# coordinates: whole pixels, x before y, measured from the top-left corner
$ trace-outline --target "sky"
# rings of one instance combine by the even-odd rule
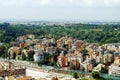
[[[72,21],[76,20],[85,21],[120,21],[120,0],[0,0],[0,19],[4,19],[9,20],[9,19],[28,20],[65,20]]]

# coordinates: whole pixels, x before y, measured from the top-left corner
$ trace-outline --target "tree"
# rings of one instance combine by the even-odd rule
[[[5,50],[6,50],[4,46],[0,46],[0,57],[1,57],[5,56]]]
[[[89,80],[87,78],[83,77],[79,80]]]
[[[28,54],[28,61],[34,61],[34,58],[33,57],[35,53],[34,51],[29,51]]]
[[[38,65],[40,65],[40,66],[44,64],[45,64],[45,59],[41,59],[39,63],[38,61]]]
[[[87,54],[88,52],[85,48],[83,51],[84,54]]]
[[[26,56],[23,52],[22,55],[22,60],[26,60]]]
[[[78,73],[77,72],[73,72],[72,75],[74,78],[79,78]]]
[[[70,68],[71,70],[75,70],[75,67],[73,63],[71,61],[70,64]]]
[[[53,53],[52,58],[53,56],[54,61],[57,61],[57,57],[58,57],[60,53],[56,52],[58,53]]]
[[[95,71],[92,72],[92,77],[95,78],[95,79],[100,77],[99,72]]]
[[[103,66],[101,69],[101,73],[108,73],[108,69],[107,71]]]
[[[109,77],[108,76],[107,80],[115,80],[113,78]]]
[[[13,53],[12,59],[16,59],[16,53]]]

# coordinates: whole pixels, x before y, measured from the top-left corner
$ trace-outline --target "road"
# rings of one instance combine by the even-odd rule
[[[20,66],[28,68],[34,68],[38,69],[51,70],[62,70],[70,72],[74,72],[75,71],[82,74],[90,74],[88,73],[76,70],[67,70],[60,68],[56,68],[49,66],[38,66],[37,63],[29,62],[29,61],[15,60],[9,59],[11,60],[0,58],[0,61],[7,61],[11,62],[16,66]]]

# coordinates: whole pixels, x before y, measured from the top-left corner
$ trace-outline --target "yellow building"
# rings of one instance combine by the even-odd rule
[[[16,80],[32,80],[32,77],[30,76],[23,76],[25,77],[16,78]]]
[[[120,58],[119,57],[115,57],[114,62],[114,63],[119,64],[120,62]]]

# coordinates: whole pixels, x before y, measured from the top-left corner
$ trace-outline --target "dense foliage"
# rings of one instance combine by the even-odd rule
[[[7,53],[6,55],[7,52],[5,46],[0,46],[0,57],[4,58],[7,57]]]
[[[106,80],[104,78],[100,76],[99,72],[95,71],[94,70],[91,74],[94,79],[97,80]]]
[[[59,53],[54,53],[52,54],[48,53],[44,53],[44,58],[39,62],[38,63],[39,66],[43,65],[47,65],[57,67],[57,56],[59,56]]]
[[[74,78],[79,78],[78,73],[77,72],[73,72],[72,75]]]
[[[28,59],[27,57],[28,61],[34,61],[34,58],[33,57],[35,53],[34,51],[29,51],[28,54]]]
[[[60,25],[44,26],[39,25],[35,25],[25,24],[27,25],[19,24],[15,25],[7,23],[1,23],[0,26],[0,41],[6,43],[8,43],[16,39],[17,36],[19,36],[27,34],[33,34],[39,38],[46,37],[55,37],[57,39],[63,36],[67,35],[77,39],[85,40],[86,41],[96,43],[96,42],[101,43],[116,43],[120,42],[120,25],[116,24],[109,24],[103,25],[87,24],[73,24],[65,27]]]

